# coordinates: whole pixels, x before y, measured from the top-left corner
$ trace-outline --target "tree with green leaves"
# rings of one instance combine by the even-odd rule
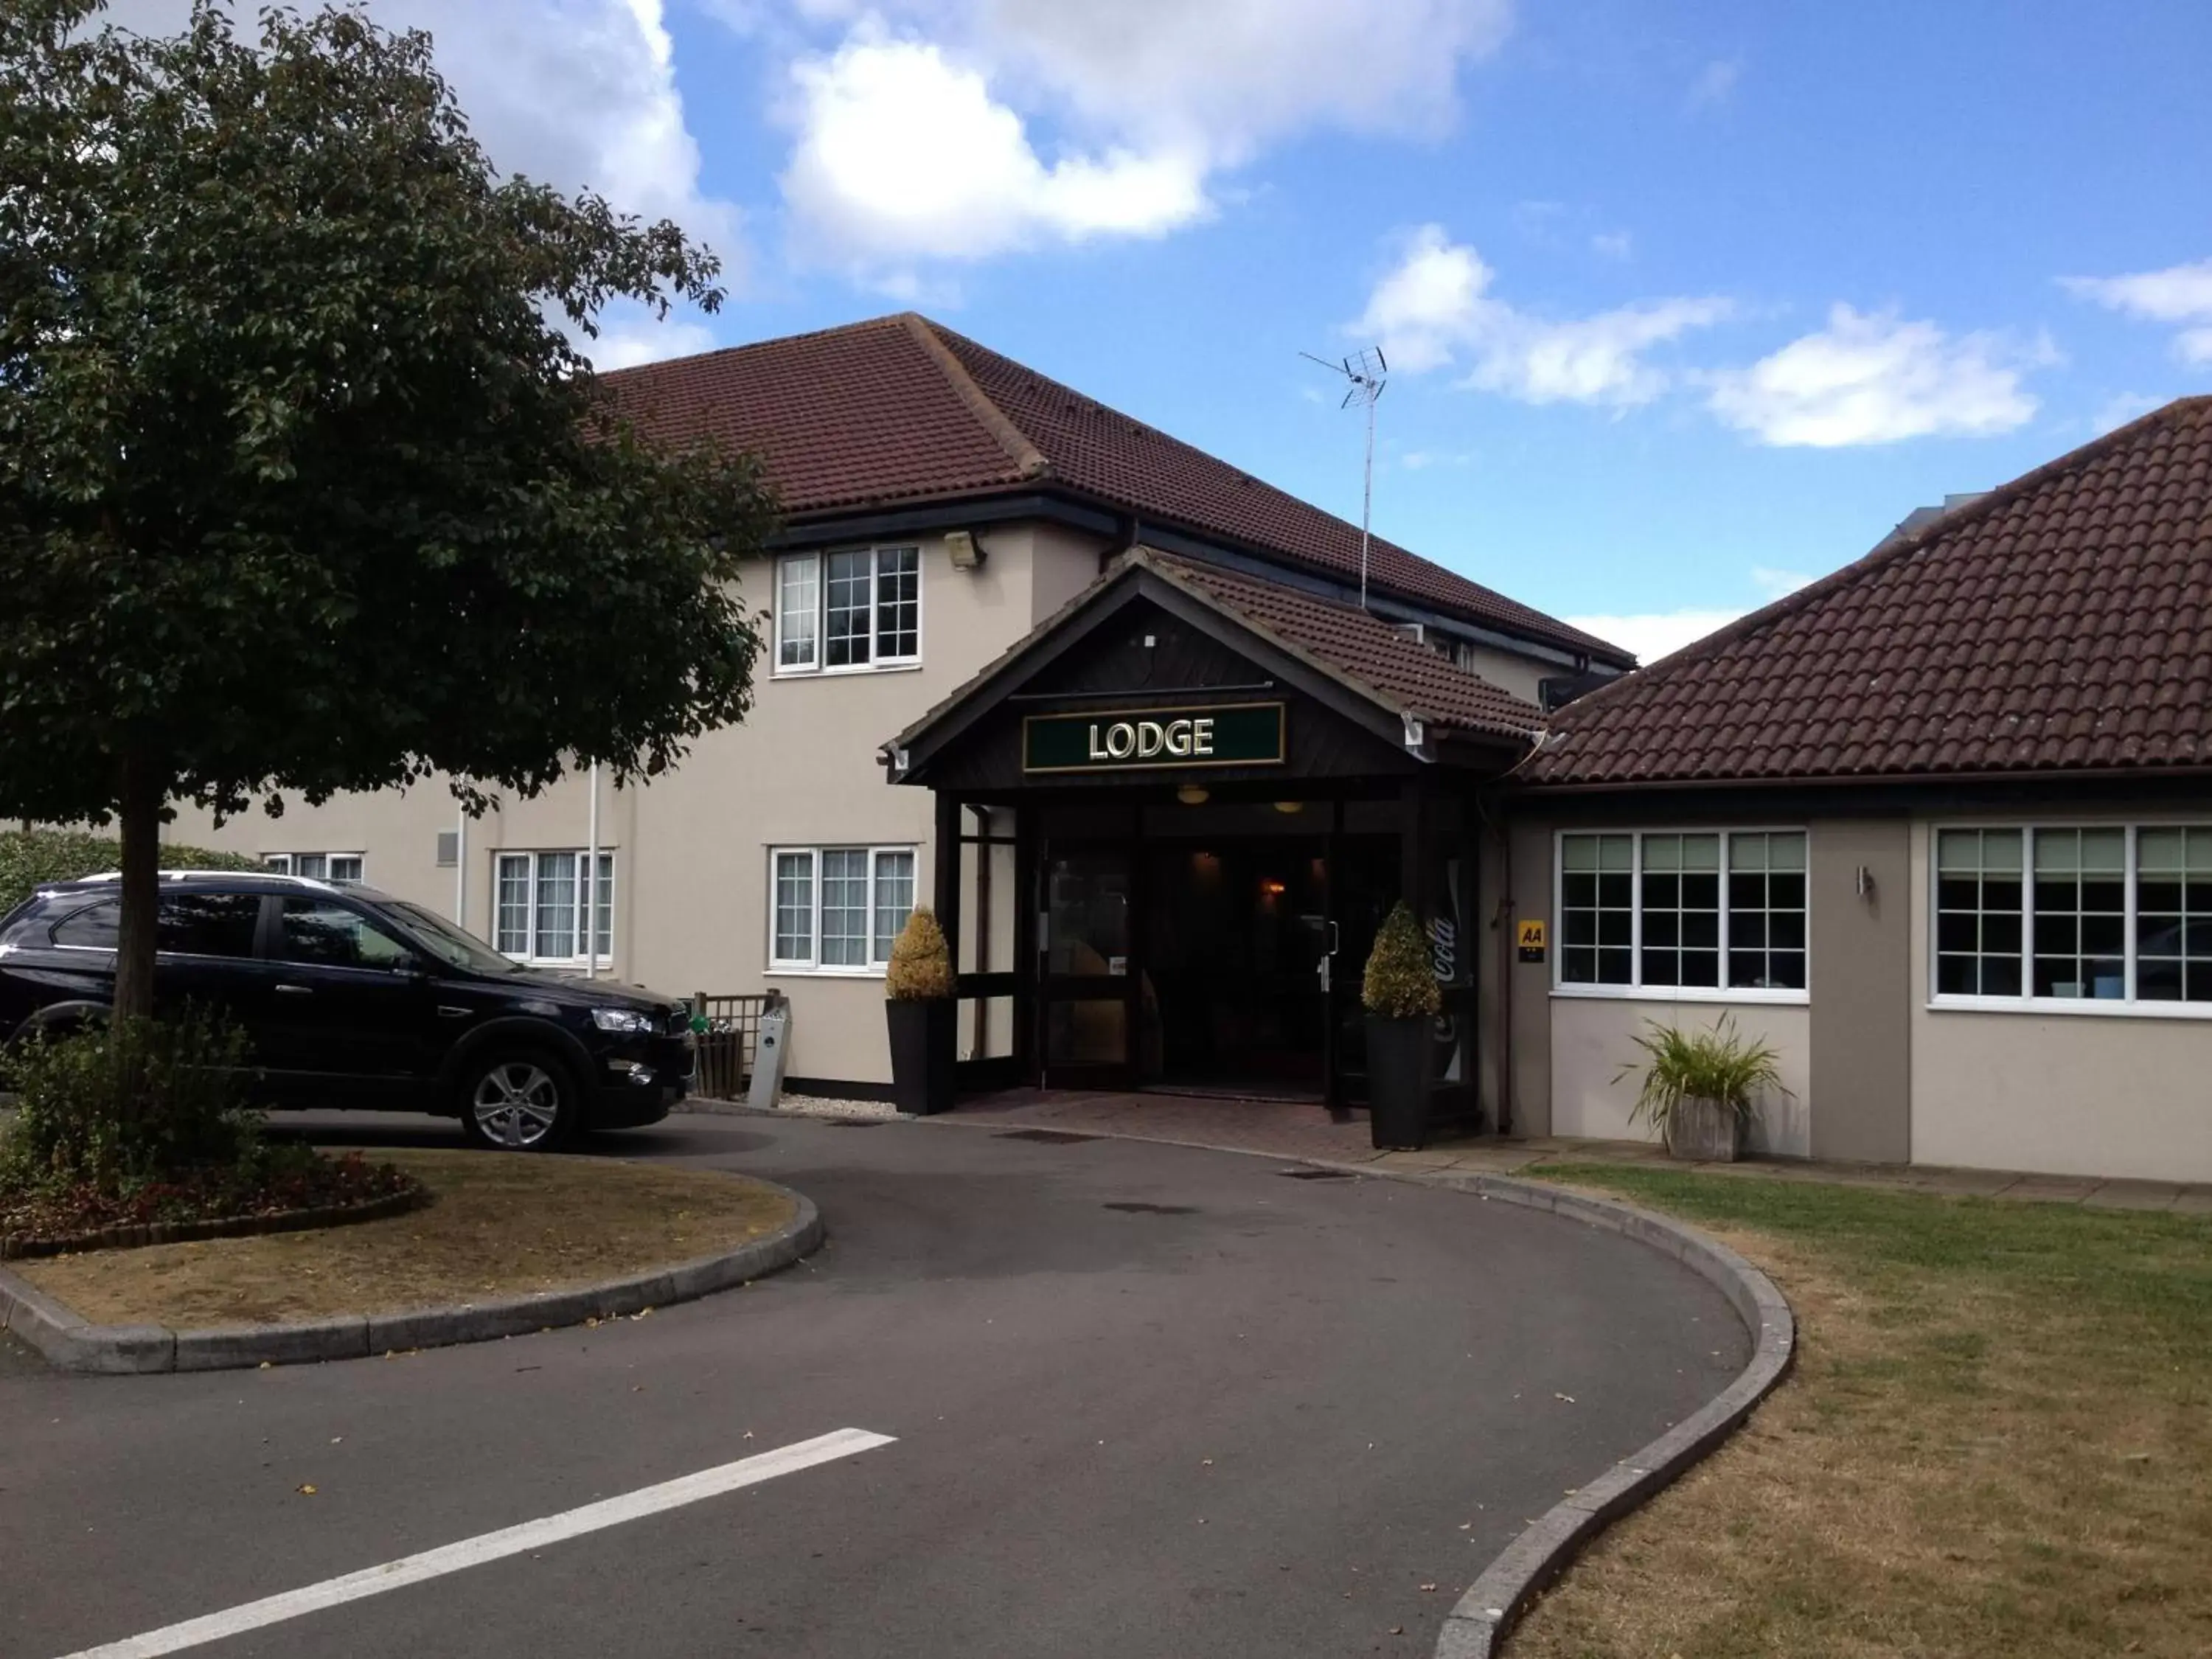
[[[526,795],[595,762],[624,781],[663,772],[701,732],[744,718],[760,639],[735,577],[773,524],[773,503],[753,460],[714,451],[660,453],[629,426],[582,356],[611,302],[719,307],[718,261],[671,222],[641,223],[599,198],[498,174],[473,138],[422,33],[385,31],[356,9],[268,10],[244,33],[216,0],[198,0],[180,33],[150,39],[103,23],[100,0],[5,0],[0,34],[0,817],[120,823],[123,904],[115,1012],[150,1010],[161,822],[179,799],[228,811],[447,775],[473,807],[498,792]]]

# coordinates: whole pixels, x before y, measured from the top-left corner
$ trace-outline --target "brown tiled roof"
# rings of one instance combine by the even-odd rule
[[[1394,712],[1411,714],[1430,726],[1527,740],[1544,724],[1540,709],[1448,659],[1396,628],[1358,608],[1206,563],[1140,548],[1129,556],[1170,581]]]
[[[1970,503],[1657,664],[1607,685],[1553,717],[1550,736],[1516,776],[1545,785],[1842,778],[2212,766],[2212,396],[2179,400]]]
[[[602,381],[636,425],[655,441],[682,447],[707,439],[761,453],[789,517],[795,519],[1049,487],[1092,498],[1158,526],[1224,539],[1356,579],[1360,567],[1358,527],[912,313],[610,374]],[[1626,652],[1378,538],[1370,544],[1370,574],[1375,588],[1623,666],[1633,660]]]
[[[1134,569],[1148,571],[1206,607],[1255,633],[1390,714],[1414,715],[1435,733],[1455,730],[1527,744],[1544,721],[1542,712],[1363,611],[1268,581],[1140,546],[1119,557],[1096,580],[911,724],[886,747],[902,748],[991,681],[1038,641],[1053,633]]]

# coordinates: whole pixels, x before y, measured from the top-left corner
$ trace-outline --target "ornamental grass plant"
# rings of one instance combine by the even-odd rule
[[[950,999],[955,993],[954,977],[945,937],[932,908],[918,905],[911,913],[893,946],[886,974],[886,996],[893,1001],[916,1001]]]
[[[1778,1052],[1768,1043],[1748,1037],[1736,1026],[1732,1013],[1723,1012],[1706,1030],[1686,1030],[1654,1020],[1646,1021],[1646,1030],[1632,1039],[1646,1058],[1626,1063],[1613,1079],[1616,1083],[1641,1069],[1643,1080],[1629,1121],[1656,1130],[1671,1147],[1674,1117],[1686,1101],[1711,1100],[1731,1112],[1746,1126],[1756,1119],[1761,1097],[1770,1090],[1788,1096],[1779,1077]]]
[[[1392,909],[1378,932],[1364,969],[1362,994],[1367,1012],[1384,1018],[1433,1018],[1442,1007],[1428,945],[1409,907],[1401,900]]]

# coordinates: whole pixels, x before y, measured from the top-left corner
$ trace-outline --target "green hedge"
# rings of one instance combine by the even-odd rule
[[[0,915],[15,908],[39,884],[115,871],[120,867],[120,842],[112,837],[81,832],[36,830],[0,833]],[[167,844],[163,845],[161,863],[164,868],[254,870],[262,867],[258,857]]]

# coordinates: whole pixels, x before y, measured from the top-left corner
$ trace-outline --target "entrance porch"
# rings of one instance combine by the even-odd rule
[[[966,1091],[1015,1086],[1273,1098],[1345,1112],[1367,1099],[1362,973],[1377,928],[1401,901],[1426,932],[1443,1008],[1435,1024],[1430,1121],[1440,1130],[1477,1124],[1478,945],[1486,939],[1476,790],[1522,753],[1539,713],[1370,612],[1139,548],[994,665],[885,746],[888,780],[935,793],[933,898],[958,981],[957,1074]]]

